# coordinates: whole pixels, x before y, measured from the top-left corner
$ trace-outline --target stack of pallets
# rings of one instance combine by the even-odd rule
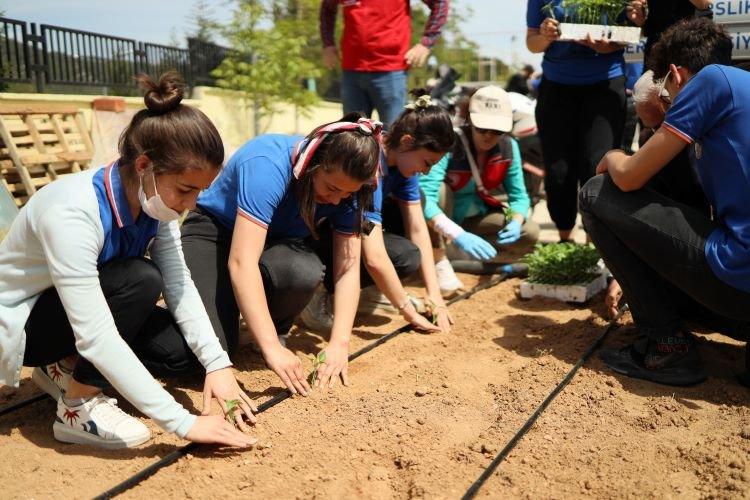
[[[80,171],[89,168],[93,154],[93,144],[82,115],[76,107],[7,105],[0,107],[0,171],[3,181],[19,206],[25,204],[29,197],[44,186],[63,175]]]

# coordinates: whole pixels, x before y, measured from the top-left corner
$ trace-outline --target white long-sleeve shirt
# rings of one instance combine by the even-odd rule
[[[24,327],[37,299],[42,292],[55,286],[74,332],[78,352],[95,366],[114,388],[136,407],[166,430],[184,437],[195,421],[195,416],[191,415],[153,378],[119,334],[100,285],[97,265],[112,252],[113,240],[128,223],[133,224],[116,165],[101,169],[87,171],[63,178],[41,189],[20,212],[0,247],[0,384],[18,386],[26,342]],[[231,362],[219,342],[184,261],[177,221],[159,224],[149,254],[162,273],[166,303],[188,344],[208,372],[230,366]],[[59,332],[49,331],[51,337]]]

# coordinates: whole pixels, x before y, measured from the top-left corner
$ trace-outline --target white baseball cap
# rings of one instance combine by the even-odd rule
[[[499,87],[490,85],[481,88],[471,97],[469,107],[469,112],[472,125],[478,128],[508,132],[512,130],[513,126],[513,112],[509,96],[506,91]]]

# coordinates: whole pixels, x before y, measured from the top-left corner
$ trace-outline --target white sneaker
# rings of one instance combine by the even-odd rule
[[[52,397],[56,402],[67,390],[72,376],[69,370],[65,368],[58,362],[52,364],[34,368],[32,375],[33,382],[41,389]]]
[[[58,401],[56,417],[53,427],[54,437],[59,441],[68,443],[87,444],[108,449],[115,449],[135,447],[149,440],[151,436],[147,427],[137,419],[127,414],[118,407],[116,399],[107,397],[101,393],[78,406],[68,406],[61,397]]]
[[[313,297],[307,305],[305,309],[300,313],[300,319],[306,328],[312,331],[325,333],[331,331],[333,324],[333,315],[332,298],[325,288],[322,284],[316,291]]]
[[[445,298],[449,297],[454,294],[460,289],[464,288],[464,284],[460,280],[455,273],[452,266],[447,258],[444,258],[435,264],[440,289],[443,296]]]

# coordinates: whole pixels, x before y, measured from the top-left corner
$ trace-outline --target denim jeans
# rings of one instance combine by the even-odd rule
[[[621,285],[637,326],[645,333],[652,336],[668,335],[681,328],[683,320],[691,320],[738,339],[746,335],[745,325],[750,319],[750,295],[725,283],[715,276],[708,264],[704,249],[708,237],[718,224],[696,209],[674,201],[648,188],[623,193],[607,174],[595,176],[587,182],[578,195],[585,228],[609,269]]]
[[[368,72],[351,71],[344,71],[342,76],[341,89],[344,113],[360,112],[370,118],[373,109],[377,109],[380,121],[385,124],[386,128],[398,118],[406,102],[407,80],[406,71]]]

